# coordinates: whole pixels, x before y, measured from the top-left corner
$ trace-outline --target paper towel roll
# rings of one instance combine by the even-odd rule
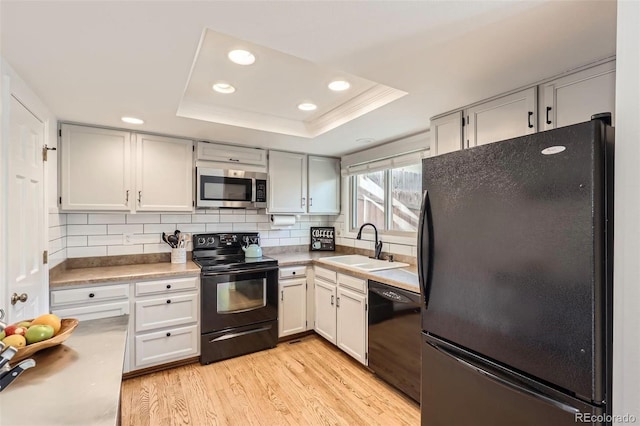
[[[295,224],[295,215],[271,215],[271,224],[275,226],[291,226]]]

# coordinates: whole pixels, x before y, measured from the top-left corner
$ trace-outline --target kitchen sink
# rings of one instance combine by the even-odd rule
[[[326,262],[330,264],[334,264],[340,266],[344,266],[369,272],[389,269],[400,268],[408,266],[410,264],[399,262],[391,262],[384,260],[374,259],[360,255],[344,255],[342,256],[325,257],[318,260],[322,262]]]

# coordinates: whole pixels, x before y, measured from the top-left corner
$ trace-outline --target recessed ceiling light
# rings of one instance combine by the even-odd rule
[[[302,103],[298,105],[298,109],[302,110],[303,111],[312,111],[317,109],[317,107],[315,104],[311,103]]]
[[[126,123],[133,124],[143,124],[144,122],[143,120],[138,118],[132,117],[121,117],[121,120]]]
[[[328,88],[333,91],[342,91],[346,90],[350,88],[350,84],[348,81],[340,80],[336,80],[329,83]]]
[[[244,65],[252,65],[255,61],[255,57],[250,51],[243,50],[237,49],[239,50],[233,50],[228,53],[228,58],[233,62],[237,64]]]
[[[220,93],[227,94],[234,93],[236,89],[235,88],[235,87],[227,83],[221,82],[220,82],[213,85],[213,90]]]

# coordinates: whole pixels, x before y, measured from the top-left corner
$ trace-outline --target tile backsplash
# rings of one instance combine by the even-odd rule
[[[295,224],[284,229],[273,229],[268,216],[263,210],[206,210],[192,214],[164,213],[136,214],[114,213],[73,213],[61,214],[58,223],[65,222],[64,230],[52,231],[54,227],[50,226],[50,251],[55,240],[56,248],[60,246],[62,260],[69,258],[169,252],[171,248],[161,240],[162,232],[172,233],[178,228],[181,232],[191,234],[209,232],[259,232],[261,237],[261,245],[265,247],[302,245],[310,242],[309,227],[314,226],[328,226],[335,220],[335,216],[298,216]],[[59,234],[64,236],[51,240]]]
[[[48,247],[49,257],[49,261],[48,265],[50,269],[56,266],[62,262],[67,258],[66,250],[67,244],[67,227],[66,222],[67,218],[67,214],[55,212],[57,213],[49,213],[49,226],[48,231],[49,239]]]

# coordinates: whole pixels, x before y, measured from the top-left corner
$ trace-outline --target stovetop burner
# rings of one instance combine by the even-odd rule
[[[257,258],[245,258],[242,248],[250,244],[259,244],[259,233],[225,234],[213,233],[211,234],[201,234],[193,235],[192,241],[194,245],[193,254],[193,261],[199,266],[203,272],[218,271],[230,271],[242,269],[250,269],[269,266],[277,266],[277,260],[265,256]]]

